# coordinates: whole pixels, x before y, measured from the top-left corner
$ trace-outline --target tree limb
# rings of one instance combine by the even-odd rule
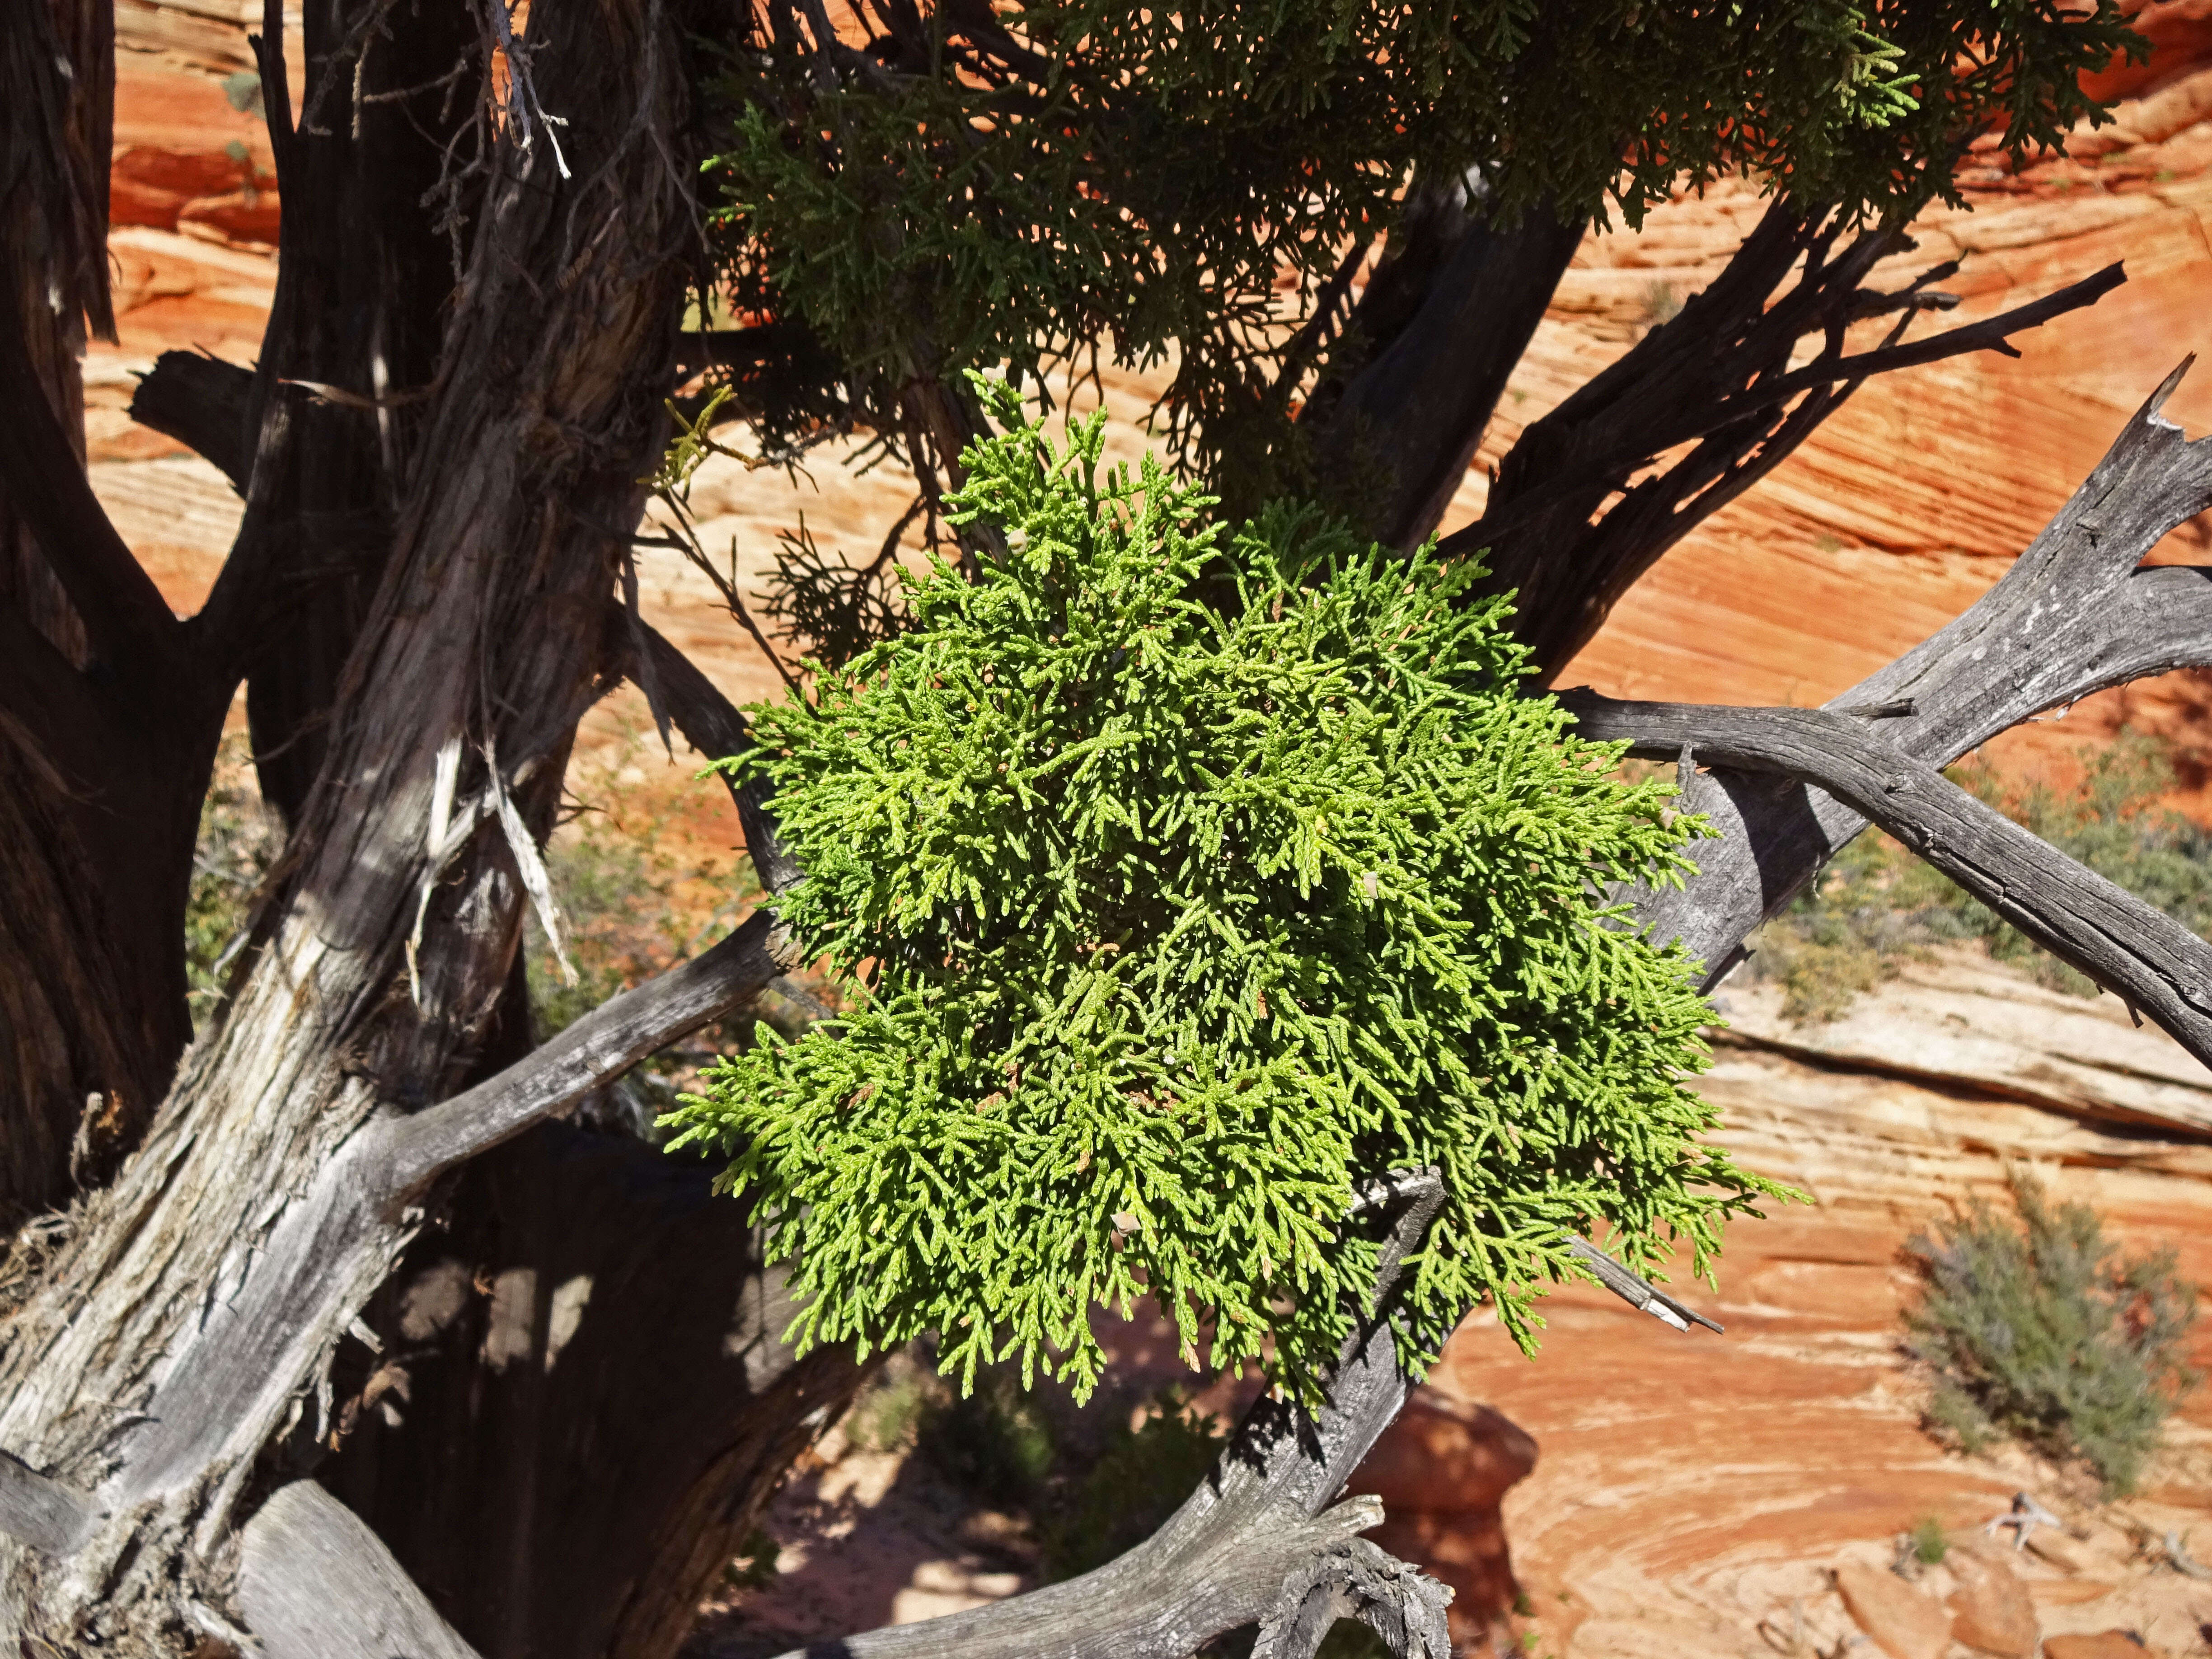
[[[1669,546],[1782,462],[1871,374],[1998,344],[2010,333],[2094,301],[2121,279],[2117,267],[2021,308],[1907,345],[1898,341],[1913,314],[1954,301],[1927,287],[1956,267],[1940,265],[1896,293],[1865,286],[1877,263],[1913,246],[1894,226],[1875,226],[1834,252],[1847,223],[1826,206],[1778,200],[1717,278],[1621,358],[1524,432],[1498,471],[1484,518],[1438,544],[1444,556],[1485,556],[1484,593],[1516,593],[1516,629],[1547,675],[1558,671],[1595,633],[1615,603]],[[1902,313],[1881,349],[1846,355],[1848,327],[1867,316]],[[1686,441],[1695,446],[1673,464],[1639,480],[1634,476],[1655,458]],[[1790,362],[1808,334],[1826,336],[1813,363],[1792,371]]]
[[[91,787],[89,774],[106,782],[127,775],[137,757],[120,744],[97,691],[16,605],[0,603],[0,735],[14,740],[58,798],[82,797]]]
[[[633,630],[626,615],[609,629],[611,636],[632,642],[617,671],[659,697],[677,727],[697,751],[713,761],[735,756],[753,746],[749,727],[743,716],[698,668],[659,632],[640,622]],[[749,851],[763,888],[772,895],[781,893],[801,878],[797,860],[780,844],[769,805],[773,792],[765,780],[755,775],[742,781],[725,772],[722,776],[739,813]]]
[[[1693,753],[1738,770],[1780,774],[1813,782],[1888,832],[2049,951],[2148,1014],[2199,1060],[2212,1066],[2212,947],[2172,918],[2090,870],[1943,777],[1937,768],[1900,753],[1870,722],[1832,711],[1618,702],[1584,690],[1561,694],[1560,703],[1574,714],[1583,734],[1597,741],[1627,741],[1633,754],[1662,760]]]
[[[2126,280],[2123,265],[2117,263],[2041,300],[1921,341],[1848,356],[1832,349],[1802,368],[1756,382],[1735,394],[1699,403],[1696,410],[1622,434],[1607,449],[1579,457],[1582,476],[1561,479],[1524,498],[1495,508],[1439,543],[1440,552],[1471,554],[1600,480],[1616,481],[1667,450],[1707,436],[1750,415],[1769,410],[1804,392],[1984,349],[2004,349],[2009,335],[2094,303]]]
[[[2212,439],[2192,443],[2159,412],[2194,359],[2184,361],[2128,422],[2096,469],[1993,589],[1942,631],[1831,702],[1830,709],[1909,705],[1911,712],[1883,720],[1881,736],[1905,756],[1941,768],[2009,726],[2094,691],[2177,667],[2212,664],[2212,572],[2184,567],[2136,568],[2144,555],[2170,530],[2212,506]],[[1697,872],[1680,890],[1634,890],[1637,922],[1705,962],[1708,987],[1731,968],[1746,934],[1782,908],[1866,823],[1850,806],[1800,781],[1718,767],[1683,779],[1680,810],[1702,814],[1721,835],[1699,847]]]
[[[477,1653],[440,1615],[366,1523],[313,1480],[298,1480],[279,1488],[240,1530],[239,1598],[252,1637],[265,1659],[477,1659]]]
[[[0,471],[11,505],[32,531],[100,659],[133,678],[167,671],[173,677],[171,696],[182,688],[179,623],[152,580],[122,541],[91,489],[83,468],[43,391],[19,335],[12,326],[0,328]],[[8,261],[0,260],[0,316],[15,317],[19,310],[14,276]]]
[[[1323,473],[1359,477],[1381,495],[1366,526],[1377,541],[1407,550],[1419,544],[1436,526],[1466,472],[1497,404],[1584,234],[1585,219],[1562,219],[1553,203],[1539,204],[1510,228],[1496,228],[1456,180],[1408,218],[1411,243],[1370,283],[1346,327],[1358,338],[1385,328],[1372,356],[1345,381],[1320,387],[1300,423],[1315,427]],[[1425,260],[1424,239],[1443,243]],[[1296,364],[1285,363],[1285,373],[1295,385]]]
[[[242,496],[248,488],[254,459],[249,417],[253,371],[201,352],[163,351],[134,391],[128,411],[134,420],[183,443],[216,466]]]
[[[1368,1540],[1353,1539],[1325,1551],[1287,1577],[1279,1596],[1276,1613],[1261,1622],[1252,1659],[1313,1659],[1331,1627],[1340,1619],[1352,1618],[1371,1626],[1398,1659],[1448,1659],[1452,1651],[1446,1613],[1454,1592],[1412,1565],[1392,1557]]]
[[[702,955],[611,999],[505,1070],[459,1096],[407,1117],[385,1121],[369,1132],[374,1145],[362,1154],[377,1172],[370,1180],[389,1203],[402,1204],[439,1175],[521,1131],[685,1035],[745,1002],[791,966],[788,937],[772,912],[763,909]]]
[[[2017,357],[2021,354],[2009,344],[2010,336],[2094,303],[2126,281],[2124,265],[2117,262],[2060,290],[1993,317],[1962,325],[1913,343],[1890,345],[1856,355],[1826,355],[1817,362],[1722,400],[1698,422],[1685,421],[1674,433],[1661,433],[1651,447],[1655,452],[1704,434],[1755,409],[1770,408],[1810,389],[1930,363],[1984,349]]]

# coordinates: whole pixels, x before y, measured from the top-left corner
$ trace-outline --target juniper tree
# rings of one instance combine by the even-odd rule
[[[222,468],[246,501],[244,527],[209,600],[174,618],[92,499],[80,461],[74,346],[108,324],[102,167],[113,83],[106,0],[33,0],[0,20],[0,1631],[35,1650],[383,1654],[669,1654],[765,1496],[862,1375],[851,1339],[886,1340],[965,1309],[1085,1361],[1066,1286],[1020,1307],[948,1256],[870,1304],[873,1262],[805,1206],[861,1167],[799,1146],[881,1121],[890,1085],[974,1089],[977,1136],[1006,1131],[1057,1145],[1038,1198],[977,1205],[1012,1249],[1082,1249],[1109,1291],[1139,1267],[1195,1291],[1226,1355],[1264,1318],[1285,1395],[1261,1401],[1215,1476],[1148,1542],[1097,1573],[854,1652],[1177,1654],[1259,1620],[1270,1646],[1304,1649],[1344,1604],[1407,1650],[1437,1640],[1434,1599],[1352,1541],[1372,1506],[1329,1507],[1403,1397],[1407,1365],[1483,1291],[1516,1303],[1613,1222],[1638,1261],[1754,1183],[1695,1146],[1696,993],[1869,817],[2212,1055],[2202,943],[1948,792],[1938,767],[2005,725],[2123,678],[2212,659],[2201,572],[2135,568],[2172,525],[2212,504],[2212,465],[2156,415],[2157,397],[2011,576],[1966,617],[1825,711],[1725,711],[1545,698],[1550,678],[1670,542],[1753,484],[1869,375],[1998,343],[2106,291],[2117,272],[1981,324],[1936,331],[1939,276],[1888,291],[1869,285],[1977,133],[2021,156],[2098,115],[2076,78],[2136,45],[2107,0],[1373,7],[1359,0],[1163,13],[1089,3],[988,8],[980,0],[307,0],[304,85],[288,85],[278,4],[259,46],[281,192],[281,282],[258,362],[165,357],[137,392],[142,418]],[[632,533],[672,434],[711,404],[772,459],[854,433],[911,468],[940,566],[895,641],[830,661],[817,693],[880,739],[886,690],[929,712],[931,650],[987,690],[1025,672],[1091,702],[935,714],[945,777],[966,781],[918,829],[867,800],[842,728],[797,707],[766,718],[763,744],[634,602]],[[709,757],[757,756],[733,781],[772,903],[701,955],[532,1045],[519,939],[578,720],[611,684],[631,679]],[[1772,205],[1723,276],[1550,416],[1506,458],[1480,524],[1430,544],[1443,506],[1571,255],[1686,181],[1741,173]],[[909,944],[841,1044],[823,1038],[737,1060],[720,1111],[738,1197],[623,1135],[551,1121],[643,1056],[742,1006],[804,948],[860,964],[896,897]],[[184,1003],[192,827],[233,695],[242,684],[263,793],[288,831],[254,922],[198,1040]],[[1164,470],[1123,486],[1050,472],[968,372],[1171,362]],[[781,597],[835,653],[900,620],[874,568],[808,555]],[[1234,1214],[1133,1182],[1106,1132],[1146,1168],[1218,1156],[1243,1170]],[[1670,822],[1601,767],[1622,745],[1704,767]],[[1251,1079],[1204,1136],[1152,1085]],[[1185,694],[1210,726],[1109,727],[1115,699]],[[1237,1112],[1283,1125],[1286,1163],[1236,1164]],[[1028,744],[1019,788],[977,774],[977,742]],[[1124,731],[1161,764],[1109,799]],[[975,1010],[985,1047],[951,1054],[947,1009]],[[1018,1007],[1003,975],[1044,967],[1042,1006]],[[1175,927],[1209,905],[1254,945]],[[1139,641],[1108,599],[1141,598],[1160,629]]]

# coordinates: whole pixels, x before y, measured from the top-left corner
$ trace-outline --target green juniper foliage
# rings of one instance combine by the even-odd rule
[[[2014,1437],[2056,1459],[2081,1458],[2115,1493],[2132,1491],[2178,1399],[2197,1381],[2182,1358],[2196,1310],[2196,1289],[2178,1275],[2171,1248],[2126,1259],[2105,1238],[2097,1213],[2083,1204],[2051,1204],[2034,1181],[2017,1175],[2012,1184],[2022,1224],[2017,1228],[1978,1203],[1958,1223],[1908,1240],[1905,1254],[1927,1281],[1923,1297],[1907,1314],[1908,1348],[1935,1376],[1929,1423],[1972,1453],[1996,1437]]]
[[[1339,263],[1397,220],[1409,179],[1476,176],[1497,217],[1509,223],[1530,209],[1637,222],[1670,191],[1743,169],[1804,200],[1905,216],[1953,185],[1965,140],[1994,125],[2014,158],[2059,141],[2077,118],[2107,119],[2077,76],[2142,45],[2109,0],[2071,14],[2044,0],[1579,0],[1572,6],[1522,0],[1279,0],[1146,9],[1113,0],[1037,0],[994,12],[986,40],[946,30],[947,5],[855,6],[870,42],[820,54],[787,30],[732,58],[721,88],[730,109],[727,146],[711,161],[720,313],[803,333],[818,361],[765,403],[770,447],[821,417],[828,383],[1061,362],[1177,362],[1167,409],[1182,456],[1206,467],[1217,492],[1255,501],[1297,488],[1296,401],[1363,344],[1300,331]]]
[[[1395,1168],[1440,1166],[1449,1197],[1412,1271],[1401,1315],[1416,1364],[1485,1296],[1527,1346],[1535,1285],[1573,1273],[1567,1237],[1609,1224],[1614,1249],[1641,1264],[1685,1238],[1702,1271],[1726,1216],[1777,1190],[1697,1141],[1715,1119],[1683,1079],[1706,1062],[1689,963],[1628,931],[1596,896],[1612,881],[1680,879],[1691,825],[1664,812],[1665,788],[1612,777],[1618,750],[1577,741],[1553,701],[1519,694],[1527,664],[1498,602],[1458,602],[1476,572],[1369,548],[1310,508],[1279,506],[1231,533],[1154,461],[1102,474],[1097,419],[1054,453],[1003,385],[984,393],[1009,433],[971,447],[954,515],[999,526],[1010,552],[972,584],[942,565],[914,592],[912,630],[818,678],[818,696],[756,710],[760,749],[738,761],[774,781],[779,826],[808,875],[781,908],[802,939],[869,988],[838,1026],[732,1055],[672,1121],[733,1155],[725,1184],[753,1193],[807,1300],[798,1339],[887,1347],[936,1330],[945,1367],[963,1373],[1009,1352],[1090,1389],[1103,1363],[1089,1316],[1150,1291],[1216,1367],[1261,1362],[1275,1382],[1308,1397],[1374,1285],[1376,1227],[1346,1224],[1355,1178]]]

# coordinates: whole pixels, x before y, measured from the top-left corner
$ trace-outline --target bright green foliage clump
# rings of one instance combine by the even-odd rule
[[[1297,328],[1340,261],[1395,222],[1410,179],[1450,181],[1476,171],[1501,222],[1534,209],[1571,219],[1617,213],[1632,224],[1673,191],[1744,168],[1801,199],[1906,215],[1952,185],[1965,140],[1995,125],[2014,156],[2058,142],[2080,117],[2103,118],[2077,80],[2138,40],[2108,0],[2073,15],[2044,0],[1578,0],[1571,6],[1528,0],[1287,0],[1147,9],[1114,0],[1039,0],[994,11],[988,32],[947,31],[948,5],[860,4],[854,12],[875,39],[823,58],[793,34],[732,58],[730,138],[708,167],[721,202],[714,228],[729,312],[805,325],[827,349],[816,378],[905,377],[1107,354],[1127,362],[1178,362],[1169,413],[1227,486],[1258,465],[1281,467],[1296,399],[1334,357]]]
[[[2197,1381],[2184,1361],[2186,1334],[2196,1314],[2196,1289],[2178,1275],[2172,1249],[2123,1259],[2087,1205],[2049,1203],[2039,1185],[2021,1176],[2012,1183],[2023,1225],[2017,1229],[1982,1206],[1936,1236],[1915,1235],[1905,1251],[1927,1279],[1925,1294],[1906,1316],[1910,1351],[1935,1374],[1929,1420],[1972,1452],[1997,1437],[2014,1437],[2056,1459],[2081,1458],[2116,1494],[2132,1490],[2179,1397]]]
[[[972,447],[956,514],[1000,526],[1010,552],[971,584],[942,568],[915,592],[913,630],[819,678],[817,707],[795,698],[754,715],[781,830],[808,874],[782,909],[804,941],[870,988],[838,1027],[733,1056],[674,1121],[734,1154],[726,1183],[757,1194],[778,1251],[797,1255],[800,1340],[891,1346],[936,1329],[947,1370],[1015,1353],[1090,1388],[1103,1361],[1088,1316],[1150,1291],[1218,1367],[1262,1361],[1278,1382],[1307,1392],[1373,1287],[1376,1228],[1346,1224],[1356,1176],[1439,1165],[1450,1192],[1402,1304],[1414,1354],[1431,1352],[1486,1295],[1525,1344],[1534,1286],[1571,1273],[1566,1238],[1609,1223],[1626,1258],[1653,1261],[1668,1235],[1687,1238],[1702,1267],[1725,1215],[1772,1189],[1695,1141],[1714,1119],[1682,1079],[1704,1064],[1705,1005],[1680,957],[1627,932],[1594,896],[1610,881],[1679,879],[1687,827],[1663,812],[1664,789],[1610,777],[1616,750],[1578,742],[1553,702],[1519,695],[1526,663],[1497,601],[1457,604],[1474,573],[1370,550],[1307,509],[1280,508],[1227,537],[1155,463],[1100,476],[1098,422],[1054,455],[1030,426]]]

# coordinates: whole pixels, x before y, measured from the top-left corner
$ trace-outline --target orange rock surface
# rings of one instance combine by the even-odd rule
[[[1946,1600],[1953,1616],[1952,1635],[1964,1644],[2001,1659],[2033,1659],[2039,1638],[2039,1626],[2033,1598],[2024,1583],[2001,1556],[1967,1558],[1961,1552],[1962,1559],[1972,1562],[1966,1583]]]
[[[2148,1649],[2128,1632],[2114,1630],[2089,1634],[2056,1637],[2045,1644],[2045,1659],[2147,1659]]]
[[[1353,1476],[1347,1492],[1374,1494],[1386,1505],[1386,1522],[1369,1534],[1379,1547],[1419,1565],[1455,1591],[1448,1616],[1454,1641],[1468,1647],[1488,1636],[1521,1595],[1499,1511],[1503,1498],[1535,1467],[1539,1448],[1533,1438],[1497,1409],[1424,1389],[1416,1390],[1392,1428]]]
[[[1942,1607],[1893,1575],[1861,1565],[1847,1565],[1837,1571],[1837,1589],[1851,1616],[1889,1659],[1939,1659],[1949,1644],[1953,1616]]]

